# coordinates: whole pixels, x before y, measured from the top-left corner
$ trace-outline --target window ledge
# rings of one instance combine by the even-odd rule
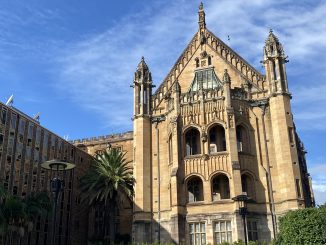
[[[213,204],[221,204],[227,203],[231,203],[235,202],[231,199],[222,199],[220,200],[212,201]]]
[[[202,154],[198,154],[194,155],[189,155],[184,157],[184,159],[189,159],[201,157],[204,155]]]
[[[237,153],[240,155],[244,155],[251,156],[255,156],[255,155],[249,152],[244,152],[242,151]]]
[[[187,205],[191,206],[195,206],[204,204],[206,202],[204,201],[199,201],[195,202],[188,202]]]
[[[220,152],[215,152],[208,154],[212,156],[219,155],[224,155],[228,154],[228,151],[218,151]]]

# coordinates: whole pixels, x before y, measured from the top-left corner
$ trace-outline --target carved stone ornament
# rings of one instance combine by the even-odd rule
[[[203,59],[207,57],[207,52],[205,51],[201,52],[200,55],[201,59]]]
[[[201,138],[202,140],[202,142],[206,142],[207,140],[207,134],[205,133],[203,133]]]
[[[233,119],[233,115],[232,114],[228,114],[228,123],[230,128],[233,128],[234,126]]]
[[[247,93],[242,86],[240,89],[239,87],[235,87],[234,89],[231,89],[231,98],[234,99],[238,99],[242,100],[247,98]]]
[[[238,161],[233,161],[232,164],[232,169],[235,170],[240,170],[240,165]]]
[[[217,117],[217,109],[215,106],[213,109],[213,118],[216,119]]]

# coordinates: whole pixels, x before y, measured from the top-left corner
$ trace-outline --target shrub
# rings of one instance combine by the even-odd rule
[[[326,204],[317,208],[310,208],[293,211],[288,212],[286,215],[280,218],[279,233],[276,240],[276,244],[288,245],[297,244],[312,244],[317,245],[326,244]]]

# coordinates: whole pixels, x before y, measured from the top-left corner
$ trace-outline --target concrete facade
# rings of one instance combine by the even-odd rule
[[[0,181],[11,194],[24,198],[34,191],[50,191],[50,187],[51,173],[41,168],[40,164],[48,160],[59,159],[74,163],[77,167],[65,176],[65,187],[58,200],[58,205],[56,235],[56,244],[86,244],[88,235],[88,208],[80,202],[80,197],[78,177],[82,176],[87,170],[92,160],[91,156],[65,140],[40,125],[38,121],[28,116],[14,107],[5,105],[0,102]],[[13,244],[51,244],[52,232],[52,222],[50,217],[46,219],[41,219],[34,225],[34,229],[19,240],[14,240]],[[0,244],[9,244],[9,241],[5,242],[5,237],[0,237]]]

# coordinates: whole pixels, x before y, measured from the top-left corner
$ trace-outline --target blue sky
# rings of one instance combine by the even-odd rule
[[[129,86],[132,82],[133,74],[141,56],[144,56],[152,72],[154,83],[160,83],[197,30],[197,12],[199,1],[179,0],[169,1],[163,0],[149,1],[133,0],[107,1],[69,0],[44,1],[38,0],[21,1],[13,0],[0,0],[0,99],[3,103],[13,93],[15,97],[14,105],[29,115],[41,112],[41,124],[61,136],[68,135],[70,139],[75,139],[121,132],[132,130],[132,90]],[[239,1],[218,0],[220,1],[204,1],[207,27],[254,66],[261,71],[262,48],[270,27],[283,44],[290,61],[287,65],[287,71],[290,89],[293,95],[292,101],[295,124],[308,152],[307,159],[312,176],[317,203],[326,203],[326,152],[323,139],[326,138],[326,60],[325,56],[326,48],[326,2],[320,0],[280,1],[264,0]]]

